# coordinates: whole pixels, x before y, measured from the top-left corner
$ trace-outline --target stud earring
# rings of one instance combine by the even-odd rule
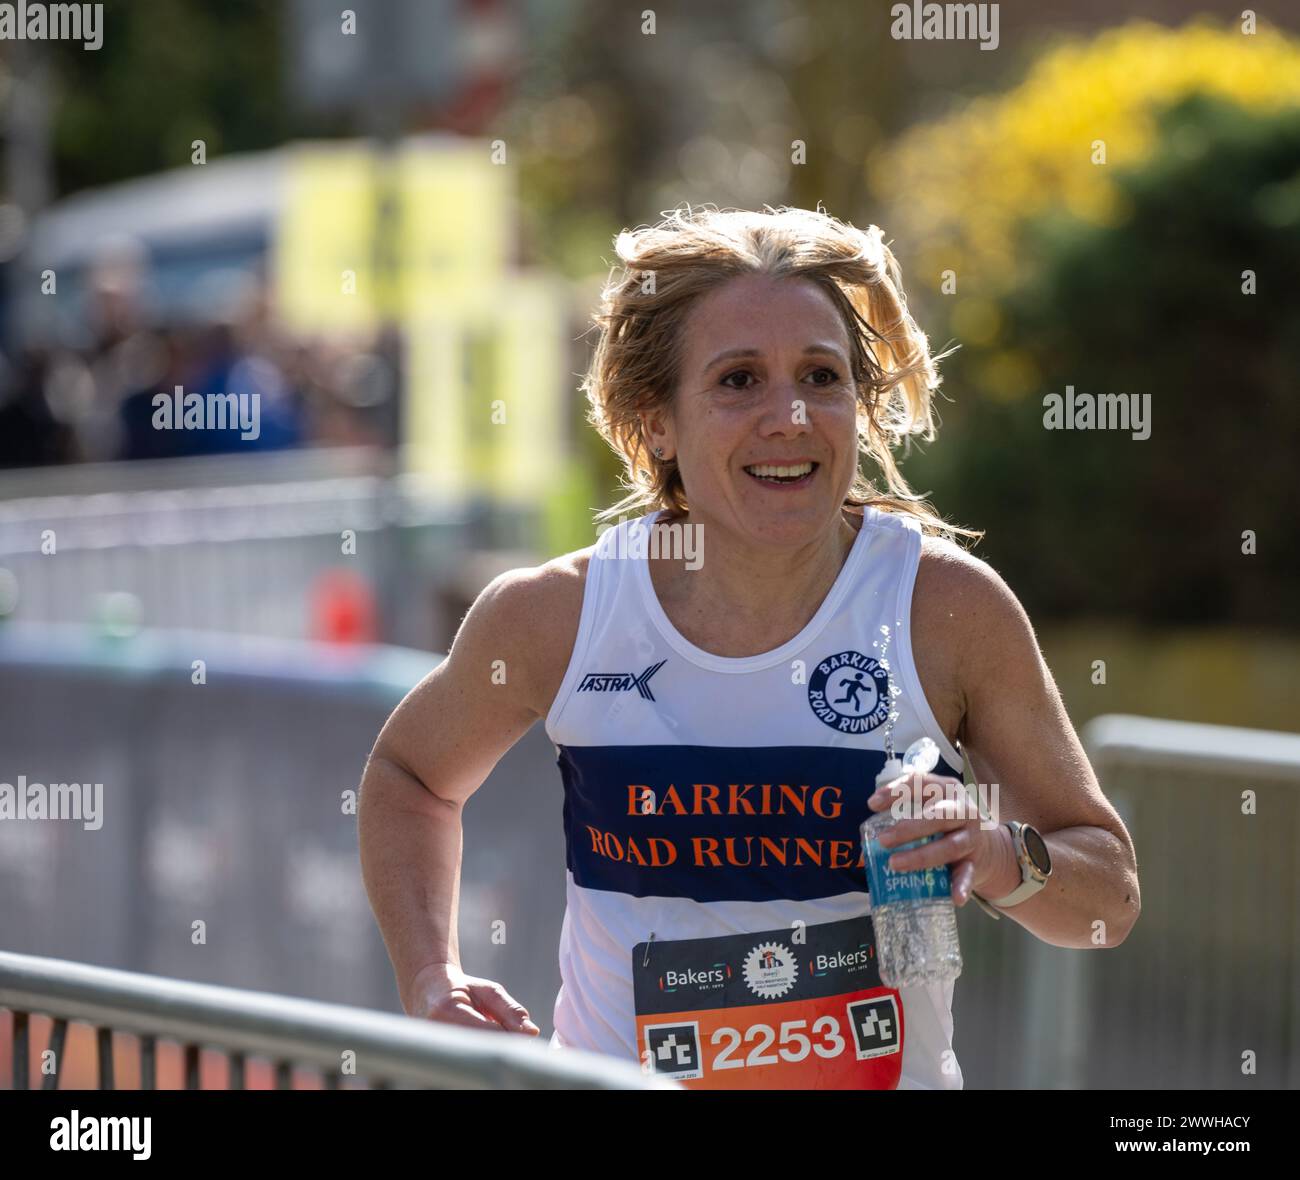
[[[655,447],[654,452],[655,456],[660,459],[663,459],[664,455],[663,447]]]

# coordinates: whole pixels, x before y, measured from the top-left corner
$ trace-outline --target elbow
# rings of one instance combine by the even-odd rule
[[[1121,891],[1123,900],[1118,903],[1118,913],[1111,927],[1117,936],[1108,939],[1105,945],[1111,947],[1122,945],[1132,931],[1138,920],[1141,909],[1140,895],[1136,876],[1134,873],[1130,879],[1125,881]]]
[[[459,814],[461,807],[460,802],[437,794],[427,780],[419,775],[405,759],[391,749],[377,746],[368,758],[359,789],[358,808],[359,817],[375,810],[395,809],[401,811],[413,811],[441,816],[449,811]]]
[[[1109,832],[1114,851],[1106,853],[1104,863],[1109,865],[1114,888],[1106,890],[1111,901],[1106,907],[1109,917],[1105,924],[1105,935],[1099,946],[1110,948],[1122,945],[1130,935],[1138,920],[1141,910],[1140,890],[1135,852],[1127,831],[1122,828]]]

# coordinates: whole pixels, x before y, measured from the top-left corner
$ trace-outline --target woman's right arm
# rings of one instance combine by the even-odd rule
[[[461,969],[456,925],[462,846],[461,810],[502,756],[546,710],[537,689],[547,681],[540,663],[551,645],[537,642],[535,626],[547,633],[542,617],[546,589],[555,582],[555,573],[544,568],[503,573],[483,590],[467,614],[444,661],[410,691],[386,722],[370,754],[361,783],[358,816],[362,877],[393,966],[402,1005],[408,1015],[461,1024],[538,1034],[525,1009],[495,982],[465,975]]]

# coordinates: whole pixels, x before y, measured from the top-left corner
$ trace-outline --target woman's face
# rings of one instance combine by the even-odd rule
[[[736,533],[767,543],[804,542],[834,524],[857,467],[856,390],[851,380],[849,335],[830,296],[811,280],[745,276],[731,280],[699,299],[684,326],[681,377],[669,412],[651,420],[650,442],[677,459],[694,521],[717,521]],[[791,467],[800,478],[780,482],[758,474]]]

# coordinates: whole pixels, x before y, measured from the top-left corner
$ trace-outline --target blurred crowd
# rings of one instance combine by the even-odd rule
[[[276,323],[263,275],[249,273],[201,318],[175,315],[148,297],[149,263],[142,251],[118,250],[88,268],[81,316],[72,340],[22,345],[0,355],[0,467],[24,467],[86,461],[129,460],[322,445],[383,445],[392,442],[396,373],[372,343],[295,338]],[[260,395],[260,435],[245,440],[236,429],[155,429],[155,396],[172,393],[179,385],[185,393]]]

